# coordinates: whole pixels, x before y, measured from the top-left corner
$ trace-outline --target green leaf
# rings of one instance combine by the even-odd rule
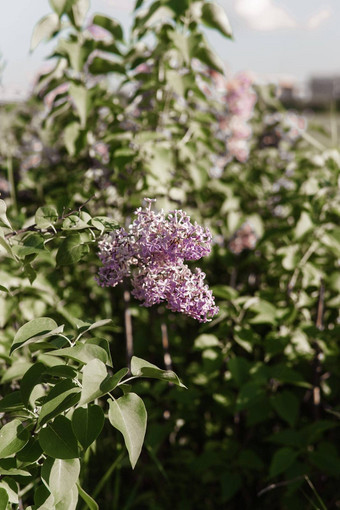
[[[224,74],[224,67],[223,62],[211,49],[206,42],[200,42],[192,51],[192,56],[195,57],[208,66],[217,71]]]
[[[72,83],[69,89],[69,93],[73,100],[79,115],[81,128],[85,127],[88,114],[91,104],[91,93],[84,85]]]
[[[55,510],[54,499],[52,495],[48,489],[45,485],[41,485],[36,488],[34,495],[34,500],[35,506],[34,508],[38,510]]]
[[[264,323],[273,324],[276,322],[276,308],[272,304],[265,300],[260,299],[248,308],[257,314],[257,315],[249,320],[250,323],[255,324],[260,324]]]
[[[40,427],[62,412],[68,409],[77,403],[80,397],[80,388],[69,380],[65,379],[54,386],[44,402],[41,408],[38,420],[38,424]]]
[[[88,0],[75,0],[75,1],[72,7],[72,17],[74,22],[77,27],[81,27],[83,24],[86,18],[86,16],[90,6],[90,1]]]
[[[285,390],[272,397],[271,402],[273,407],[281,418],[288,422],[292,427],[294,426],[298,417],[299,411],[299,399],[291,392]]]
[[[13,259],[13,260],[17,260],[17,258],[13,252],[12,248],[8,241],[2,236],[0,234],[0,247],[2,246],[7,254],[7,256]],[[1,251],[0,249],[0,253],[1,255]]]
[[[20,389],[22,397],[23,402],[27,407],[29,404],[29,398],[33,389],[41,380],[41,374],[45,371],[45,367],[41,362],[37,362],[29,368],[23,377],[20,385]]]
[[[204,24],[209,27],[217,30],[223,35],[229,38],[233,37],[232,36],[232,30],[228,19],[224,9],[216,3],[206,2],[202,7],[202,12],[201,17]]]
[[[0,487],[0,510],[5,510],[7,509],[7,505],[9,501],[9,497],[5,488],[4,487]]]
[[[98,229],[102,233],[103,233],[107,230],[111,231],[119,227],[115,221],[110,218],[108,218],[104,216],[97,216],[92,218],[91,223],[94,228]]]
[[[95,15],[93,19],[93,24],[97,25],[103,28],[112,34],[115,39],[122,41],[123,39],[123,31],[119,22],[112,18],[106,17],[108,16],[99,15]]]
[[[175,373],[173,371],[160,369],[156,366],[140,358],[133,356],[131,360],[131,371],[132,375],[140,377],[147,377],[154,378],[171,382],[181,387],[186,388]]]
[[[25,372],[33,365],[29,362],[18,359],[14,361],[12,365],[5,371],[3,376],[1,380],[2,385],[3,383],[12,382],[17,379],[21,379]]]
[[[22,449],[28,441],[29,437],[29,433],[23,426],[19,419],[15,419],[8,423],[1,428],[0,433],[0,458],[4,458],[8,457]]]
[[[18,486],[12,478],[6,477],[0,481],[0,488],[5,489],[8,496],[9,502],[18,505]]]
[[[82,390],[79,405],[82,405],[93,400],[101,394],[100,387],[103,382],[108,376],[107,371],[105,364],[101,361],[97,359],[92,359],[83,369]]]
[[[31,343],[42,339],[51,336],[55,335],[63,331],[63,326],[58,327],[56,323],[53,319],[46,317],[39,317],[41,318],[34,319],[25,324],[19,329],[15,335],[11,348],[10,353],[17,349],[27,342]]]
[[[92,498],[92,497],[87,494],[80,486],[77,482],[77,486],[79,494],[84,501],[87,505],[90,510],[99,510],[99,506],[97,504]]]
[[[279,363],[270,367],[271,373],[271,377],[281,382],[288,383],[298,386],[309,388],[311,388],[311,384],[304,379],[303,375],[294,369],[290,368],[286,363]]]
[[[45,374],[47,375],[51,375],[52,377],[65,378],[73,379],[77,377],[77,370],[67,365],[56,365],[45,369]]]
[[[92,61],[89,66],[89,71],[94,75],[106,74],[111,73],[125,74],[125,70],[123,66],[118,62],[110,59],[106,59],[101,57],[95,57]]]
[[[260,471],[263,469],[264,465],[263,461],[261,459],[254,451],[249,449],[245,449],[240,452],[239,456],[237,461],[239,466],[243,469],[248,470],[250,469]]]
[[[136,0],[135,7],[134,6],[134,11],[138,10],[142,5],[144,1],[145,0]]]
[[[320,443],[317,450],[309,452],[309,458],[312,464],[316,466],[321,472],[326,472],[331,476],[337,479],[340,477],[340,458],[337,454],[336,448],[332,445],[325,443]]]
[[[56,260],[58,266],[76,264],[88,251],[87,245],[81,244],[81,235],[77,232],[69,235],[63,240],[59,248],[57,253]]]
[[[39,436],[39,443],[46,455],[54,458],[63,459],[69,459],[78,458],[79,454],[77,440],[72,429],[71,421],[64,416],[60,415],[55,418],[55,420],[46,427],[41,429]]]
[[[109,419],[112,426],[118,429],[123,435],[126,447],[128,451],[131,465],[133,469],[140,455],[146,430],[147,414],[143,400],[139,396],[134,393],[129,393],[116,400],[109,400]]]
[[[16,410],[22,409],[24,406],[22,400],[20,391],[15,391],[13,392],[8,394],[3,397],[0,401],[0,411],[1,413],[6,412],[12,412]]]
[[[214,296],[231,301],[237,298],[238,296],[238,292],[233,288],[229,286],[225,285],[213,285],[212,289]]]
[[[291,448],[287,447],[283,447],[275,452],[270,465],[269,472],[269,477],[274,477],[286,471],[293,463],[297,457],[297,453]]]
[[[44,239],[42,235],[35,233],[26,237],[23,242],[23,245],[18,245],[14,247],[16,252],[19,257],[25,257],[32,254],[41,254],[45,250],[44,243]]]
[[[35,26],[32,36],[31,41],[30,51],[33,51],[39,44],[42,40],[46,39],[50,39],[54,33],[58,31],[60,27],[60,23],[58,15],[56,13],[52,13],[42,18]]]
[[[249,362],[244,358],[237,356],[238,357],[231,358],[228,362],[228,367],[232,375],[233,379],[237,384],[239,386],[243,384],[249,378],[249,374],[250,366]]]
[[[21,462],[33,463],[37,461],[43,453],[39,443],[38,439],[31,438],[24,448],[17,453],[16,458]]]
[[[78,230],[87,229],[89,228],[89,224],[87,223],[91,220],[91,216],[85,212],[81,212],[78,214],[73,214],[67,217],[63,222],[62,229],[65,230]]]
[[[72,156],[76,153],[77,145],[76,143],[81,132],[81,127],[79,123],[79,122],[74,121],[74,122],[69,123],[66,127],[64,131],[64,142],[67,150],[70,156]]]
[[[258,406],[262,399],[264,395],[264,390],[259,384],[252,382],[248,382],[245,384],[243,384],[237,397],[236,406],[237,410],[241,410],[248,409],[251,407]]]
[[[97,328],[101,327],[110,323],[112,323],[112,319],[103,319],[93,323],[85,322],[78,323],[77,326],[80,335],[78,336],[82,335],[87,332]]]
[[[35,214],[35,222],[38,227],[38,228],[45,229],[49,228],[52,225],[56,222],[58,218],[58,214],[56,210],[53,206],[46,206],[38,208],[38,209]]]
[[[221,498],[224,503],[230,501],[235,494],[239,491],[242,486],[242,479],[240,475],[231,471],[222,473],[220,478],[221,486]]]
[[[194,344],[195,349],[204,350],[204,349],[208,349],[214,347],[219,347],[220,343],[218,339],[215,335],[209,334],[202,334],[197,337]]]
[[[31,473],[28,471],[20,469],[14,468],[9,468],[7,469],[0,466],[0,475],[5,476],[3,475],[14,476],[22,476],[24,477],[31,476]]]
[[[59,17],[66,12],[69,11],[76,0],[49,0],[49,2],[52,8],[57,14]]]
[[[95,344],[89,343],[78,343],[72,347],[67,347],[62,349],[58,349],[47,353],[46,355],[51,356],[67,357],[75,360],[85,364],[91,361],[95,358],[101,361],[106,364],[108,361],[108,355],[105,349]]]
[[[55,507],[55,510],[76,510],[78,500],[79,496],[76,484],[68,493],[65,497],[61,499]]]
[[[72,428],[75,436],[85,450],[97,439],[103,427],[105,419],[103,409],[97,405],[91,405],[86,408],[79,407],[73,412],[72,419]]]
[[[126,375],[128,371],[127,367],[122,369],[112,376],[108,376],[105,365],[100,360],[92,359],[83,369],[82,391],[79,405],[82,405],[92,401],[97,398],[108,393],[114,389],[125,375]]]
[[[0,199],[0,219],[3,223],[6,226],[11,229],[12,229],[11,225],[8,219],[6,214],[7,208],[6,204],[4,200]]]
[[[314,225],[311,219],[309,214],[307,212],[303,211],[297,223],[295,230],[295,236],[298,240],[301,237],[307,232],[314,228]]]
[[[54,498],[55,504],[59,503],[65,496],[66,498],[68,494],[76,485],[80,471],[80,463],[79,459],[54,459],[47,457],[43,465],[41,474],[50,491]]]

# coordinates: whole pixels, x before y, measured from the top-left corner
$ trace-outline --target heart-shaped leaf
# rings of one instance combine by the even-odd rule
[[[72,428],[75,436],[85,450],[97,439],[103,427],[105,418],[102,408],[97,405],[92,405],[85,408],[79,407],[73,412],[72,419]]]
[[[122,433],[124,438],[125,444],[127,448],[131,465],[134,468],[139,457],[144,440],[146,430],[147,418],[147,412],[143,401],[139,396],[134,393],[129,393],[116,400],[109,400],[109,417],[110,423]]]

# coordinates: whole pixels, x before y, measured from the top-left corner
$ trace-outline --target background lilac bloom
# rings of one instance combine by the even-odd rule
[[[152,200],[146,199],[147,207],[137,209],[135,219],[126,231],[122,228],[105,237],[99,244],[100,251],[99,256],[103,264],[99,271],[98,282],[101,286],[115,286],[126,277],[130,276],[133,289],[131,293],[147,307],[166,301],[169,309],[175,312],[182,312],[202,322],[208,321],[218,312],[212,293],[204,282],[205,274],[197,268],[194,274],[184,262],[186,260],[197,260],[210,253],[212,237],[210,231],[195,223],[191,223],[189,216],[182,210],[176,210],[166,214],[162,211],[156,212],[151,209]]]

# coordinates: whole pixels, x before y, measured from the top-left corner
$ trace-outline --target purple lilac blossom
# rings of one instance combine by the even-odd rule
[[[156,212],[151,209],[152,199],[145,199],[147,206],[136,210],[136,217],[128,229],[118,229],[107,236],[99,243],[99,257],[104,266],[100,268],[97,280],[100,286],[115,286],[123,281],[124,277],[131,277],[132,293],[135,298],[142,301],[142,305],[148,307],[166,301],[169,309],[175,312],[181,312],[202,322],[207,322],[218,313],[211,290],[204,282],[205,274],[199,268],[193,273],[183,261],[188,260],[197,260],[210,253],[212,238],[210,231],[195,223],[191,223],[189,216],[183,210],[176,210],[166,214],[162,211]]]

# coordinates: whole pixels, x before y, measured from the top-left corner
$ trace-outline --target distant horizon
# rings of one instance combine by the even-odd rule
[[[321,6],[319,0],[305,0],[298,3],[291,0],[221,0],[217,2],[224,7],[234,31],[234,42],[226,39],[212,30],[205,30],[208,39],[225,64],[227,75],[242,71],[249,71],[262,81],[266,80],[276,82],[283,80],[290,80],[305,87],[311,79],[319,77],[330,78],[340,76],[340,66],[335,49],[340,47],[340,8],[336,0],[326,0]],[[35,23],[42,17],[52,11],[47,0],[36,0],[32,3],[22,0],[13,0],[0,9],[0,70],[4,62],[5,66],[0,75],[0,101],[26,99],[32,87],[34,79],[46,62],[46,58],[53,48],[55,41],[46,44],[42,43],[33,53],[29,54],[30,39]],[[119,0],[92,0],[89,15],[99,12],[117,18],[127,33],[132,19],[131,12],[134,4],[133,0],[125,0],[124,4]]]

